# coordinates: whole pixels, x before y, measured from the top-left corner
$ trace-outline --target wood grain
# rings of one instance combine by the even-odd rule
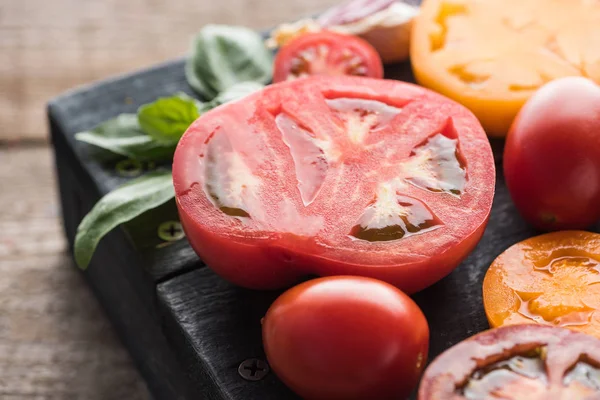
[[[52,165],[49,148],[0,148],[0,180],[3,189],[0,193],[0,398],[4,400],[37,399],[84,399],[89,400],[148,399],[149,395],[125,351],[117,340],[109,323],[81,276],[73,266],[65,251],[65,242],[59,220]]]
[[[1,0],[0,8],[0,140],[45,139],[47,134],[44,105],[48,99],[67,89],[112,75],[128,72],[186,54],[192,34],[208,23],[242,24],[253,28],[267,28],[278,23],[321,11],[339,0],[305,0],[301,1],[255,0],[223,0],[217,1],[195,0],[85,0]]]

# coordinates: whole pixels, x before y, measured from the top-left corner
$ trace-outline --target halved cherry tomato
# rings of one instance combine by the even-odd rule
[[[179,143],[174,159],[173,177],[181,221],[192,246],[209,267],[233,283],[250,288],[277,288],[289,286],[305,275],[358,275],[379,278],[410,292],[420,290],[447,275],[476,245],[487,223],[494,191],[494,163],[489,142],[475,117],[462,106],[430,91],[407,83],[345,76],[341,77],[311,77],[270,86],[237,102],[225,104],[205,114],[192,124]]]
[[[289,387],[305,400],[326,400],[405,399],[416,385],[427,359],[429,331],[426,319],[416,304],[406,295],[391,285],[369,278],[339,276],[312,280],[299,285],[282,294],[269,309],[263,321],[263,342],[269,364],[278,377]]]
[[[600,234],[580,231],[561,231],[534,237],[511,246],[494,261],[487,272],[483,284],[483,295],[484,307],[491,327],[511,324],[534,323],[567,327],[600,337],[600,292]]]
[[[516,325],[486,331],[476,335],[454,346],[439,356],[429,365],[424,374],[419,389],[419,400],[591,400],[600,399],[600,340],[591,336],[561,328],[535,325]]]
[[[537,91],[522,108],[512,126],[506,141],[504,156],[504,171],[506,182],[512,198],[520,212],[527,220],[538,228],[546,230],[569,229],[585,229],[600,219],[600,86],[588,79],[579,77],[569,77],[550,82]]]
[[[383,65],[377,52],[368,42],[355,36],[325,31],[304,34],[291,40],[280,49],[275,58],[273,81],[278,82],[313,75],[324,75],[328,76],[345,75],[361,76],[379,78],[383,78]]]

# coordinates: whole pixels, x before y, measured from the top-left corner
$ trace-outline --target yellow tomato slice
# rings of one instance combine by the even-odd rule
[[[600,83],[600,2],[591,0],[423,0],[421,14],[415,20],[411,37],[411,60],[416,79],[422,85],[439,92],[463,104],[476,115],[490,136],[505,136],[515,116],[523,104],[536,89],[554,79],[566,76],[582,75]]]
[[[600,234],[581,231],[561,231],[534,237],[511,246],[494,261],[486,274],[483,284],[483,303],[491,327],[524,323],[535,323],[569,328],[600,337],[600,258]]]

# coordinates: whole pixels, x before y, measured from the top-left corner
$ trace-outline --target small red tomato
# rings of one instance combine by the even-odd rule
[[[283,293],[268,310],[263,322],[263,341],[267,358],[272,369],[283,382],[305,400],[332,400],[397,399],[406,398],[415,386],[428,356],[429,329],[425,318],[418,306],[405,294],[389,284],[370,278],[347,276],[338,276],[312,280],[299,285]]]
[[[378,78],[383,78],[383,65],[378,53],[368,42],[353,35],[342,34],[326,31],[307,33],[293,39],[282,47],[275,58],[273,82],[279,82],[312,75],[324,75],[328,76],[343,75],[351,75]]]
[[[507,185],[514,202],[524,218],[538,228],[546,230],[573,229],[584,229],[600,218],[600,87],[590,80],[582,77],[567,77],[550,82],[538,90],[523,107],[513,123],[506,141],[504,156],[504,172]]]

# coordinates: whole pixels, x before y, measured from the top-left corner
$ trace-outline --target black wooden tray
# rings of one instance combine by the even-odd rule
[[[279,293],[251,291],[236,287],[218,277],[198,259],[182,236],[175,207],[173,202],[148,213],[108,235],[101,243],[85,276],[101,302],[135,361],[156,399],[188,399],[267,400],[298,399],[268,369],[262,348],[260,319]],[[72,245],[77,224],[102,195],[149,167],[128,162],[102,164],[88,154],[89,147],[74,140],[74,134],[92,127],[124,112],[135,112],[138,106],[179,91],[194,95],[184,78],[183,60],[177,60],[148,70],[84,87],[55,98],[49,103],[48,112],[54,149],[66,235]],[[476,250],[450,275],[431,287],[413,296],[426,315],[431,332],[429,361],[448,347],[488,327],[482,304],[481,284],[486,270],[495,257],[512,244],[536,234],[519,216],[510,199],[502,173],[502,140],[492,140],[497,170],[496,194],[488,227]],[[405,63],[387,67],[386,77],[413,82],[410,65]]]

